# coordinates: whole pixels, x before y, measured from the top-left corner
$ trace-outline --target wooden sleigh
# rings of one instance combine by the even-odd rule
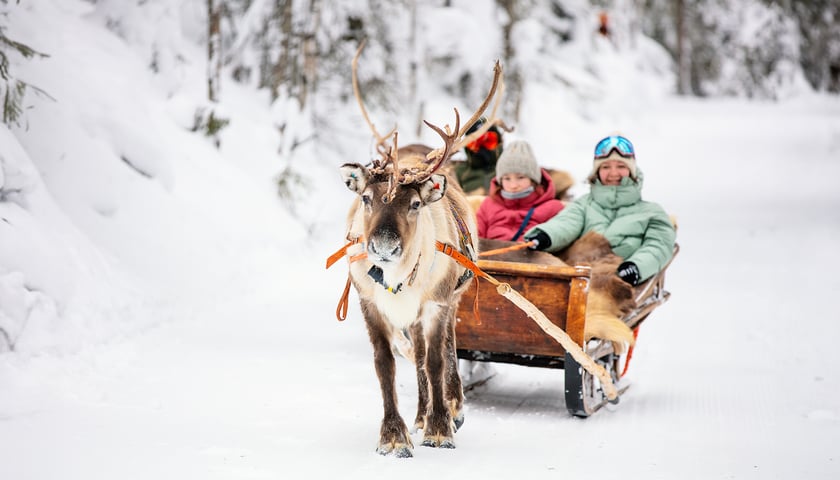
[[[579,417],[588,417],[605,404],[607,399],[599,379],[587,371],[553,338],[523,312],[504,297],[498,294],[493,286],[483,282],[478,289],[471,287],[463,296],[457,312],[456,333],[458,358],[475,361],[508,363],[565,370],[565,400],[568,412]],[[507,283],[535,305],[550,321],[563,330],[598,364],[606,370],[620,393],[628,387],[620,385],[621,366],[625,365],[632,351],[621,353],[616,351],[612,342],[594,338],[585,343],[584,336],[591,269],[585,266],[542,265],[539,257],[548,253],[524,250],[517,253],[514,259],[482,259],[477,262],[479,267],[499,281]],[[665,289],[666,268],[634,289],[636,307],[621,319],[634,330],[660,305],[667,301],[670,295]],[[674,255],[679,251],[676,245]]]

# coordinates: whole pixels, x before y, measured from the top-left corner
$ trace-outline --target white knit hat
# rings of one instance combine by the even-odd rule
[[[505,174],[514,173],[522,174],[528,177],[538,184],[542,181],[542,173],[531,148],[527,142],[521,140],[512,142],[505,147],[496,165],[496,178],[498,183],[501,184],[501,179]]]

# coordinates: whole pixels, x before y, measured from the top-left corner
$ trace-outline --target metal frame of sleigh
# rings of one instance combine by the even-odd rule
[[[549,253],[523,251],[524,261],[509,261],[481,259],[477,262],[479,268],[499,281],[508,284],[531,302],[555,326],[560,328],[598,365],[602,367],[611,380],[602,381],[585,368],[553,337],[522,310],[484,284],[480,288],[471,287],[463,296],[456,315],[456,341],[458,357],[465,360],[506,363],[565,370],[565,401],[567,409],[572,415],[585,418],[591,415],[608,402],[617,403],[619,397],[609,393],[605,387],[616,388],[619,395],[629,387],[620,383],[621,365],[627,366],[633,351],[632,347],[624,353],[616,351],[613,342],[594,338],[585,343],[584,337],[591,270],[588,266],[566,266],[529,263],[526,259]],[[636,334],[639,325],[660,305],[669,299],[670,293],[665,290],[665,275],[670,262],[660,272],[635,288],[635,308],[621,318]],[[678,252],[679,246],[675,244],[674,257]]]

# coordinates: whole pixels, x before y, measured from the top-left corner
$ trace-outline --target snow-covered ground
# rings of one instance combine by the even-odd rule
[[[56,100],[36,100],[25,128],[0,129],[0,186],[12,194],[0,200],[0,324],[13,339],[17,351],[0,353],[0,470],[3,479],[74,479],[429,478],[796,478],[831,479],[840,477],[840,364],[835,360],[840,318],[832,300],[840,289],[840,213],[840,99],[803,93],[777,103],[686,99],[650,94],[632,98],[625,82],[599,84],[607,95],[607,114],[558,120],[559,132],[551,132],[552,119],[525,121],[517,134],[529,139],[546,165],[564,168],[581,180],[590,167],[591,147],[603,134],[619,129],[634,141],[646,176],[645,197],[660,202],[678,218],[681,251],[667,274],[671,300],[645,321],[628,376],[632,386],[620,402],[583,421],[566,413],[562,372],[499,364],[497,377],[468,395],[466,417],[453,451],[416,447],[414,459],[400,460],[375,454],[382,404],[364,324],[355,302],[343,324],[335,320],[334,309],[346,277],[342,265],[324,271],[324,259],[341,245],[343,213],[351,197],[336,176],[319,175],[317,236],[287,214],[274,194],[273,176],[280,167],[263,98],[232,84],[226,87],[226,111],[233,119],[220,151],[185,127],[202,94],[202,65],[185,66],[181,79],[154,81],[130,43],[114,42],[86,2],[31,1],[13,16],[8,35],[52,56],[17,68]],[[398,378],[402,415],[412,419],[417,398],[412,366],[399,359]],[[541,103],[551,103],[549,92],[539,91]],[[604,53],[605,65],[621,61]]]

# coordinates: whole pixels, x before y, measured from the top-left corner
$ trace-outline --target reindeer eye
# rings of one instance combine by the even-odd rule
[[[411,202],[410,207],[411,210],[417,210],[421,207],[421,203],[420,200],[415,200]]]
[[[362,201],[366,206],[370,206],[372,202],[370,195],[362,195]]]

